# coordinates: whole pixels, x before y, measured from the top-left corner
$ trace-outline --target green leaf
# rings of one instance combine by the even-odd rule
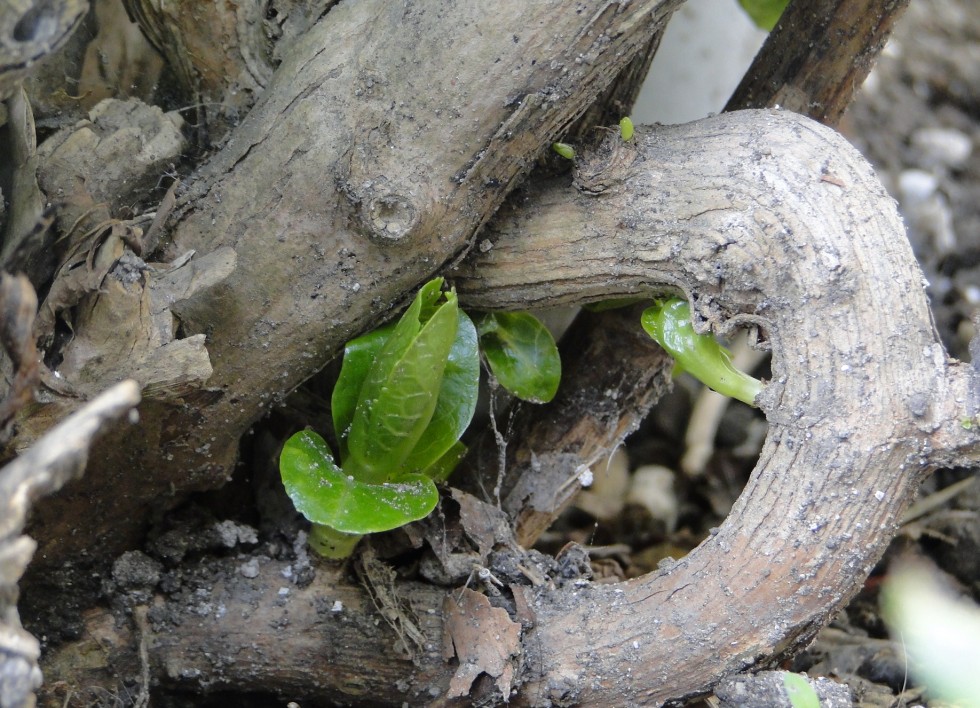
[[[455,292],[445,293],[446,302],[436,306],[441,278],[426,284],[392,331],[364,380],[347,439],[348,457],[344,462],[344,469],[359,481],[377,484],[388,480],[399,470],[424,433],[434,413],[448,357],[456,338],[459,319]]]
[[[445,482],[458,465],[464,458],[468,450],[463,443],[456,441],[444,455],[421,472],[436,483],[440,483]]]
[[[337,467],[323,438],[311,431],[302,431],[287,439],[280,457],[280,471],[286,491],[297,509],[311,522],[328,526],[347,534],[365,534],[390,530],[427,516],[438,502],[438,492],[432,480],[422,475],[406,475],[397,482],[370,484],[357,481]]]
[[[818,695],[810,683],[801,675],[794,673],[786,672],[784,675],[784,687],[791,704],[793,708],[820,708],[820,703]]]
[[[633,138],[635,130],[634,124],[628,116],[621,118],[619,124],[621,137],[624,141],[629,142]]]
[[[428,425],[403,464],[404,471],[425,471],[442,458],[457,442],[468,426],[474,414],[478,397],[480,368],[477,332],[472,320],[459,309],[456,335],[446,363],[436,405]]]
[[[762,29],[770,31],[774,28],[782,14],[788,4],[789,0],[739,0],[739,3],[756,25]]]
[[[755,397],[761,392],[761,382],[734,368],[727,351],[710,335],[695,333],[690,318],[690,307],[684,299],[671,298],[646,309],[641,316],[641,323],[645,331],[677,361],[678,365],[715,391],[754,406]]]
[[[522,400],[539,403],[551,401],[557,390],[561,375],[561,366],[559,354],[553,338],[545,326],[529,313],[485,313],[479,318],[477,325],[482,347],[492,372],[502,386]]]
[[[430,319],[440,295],[443,278],[436,278],[424,285],[408,309],[397,322],[380,327],[350,341],[346,344],[341,372],[332,394],[331,406],[334,428],[339,443],[341,460],[346,462],[348,455],[348,439],[356,408],[364,384],[376,363],[380,367],[390,369],[416,336],[421,325]]]
[[[348,458],[347,440],[361,390],[369,372],[395,327],[393,323],[367,333],[346,343],[341,371],[332,393],[331,402],[331,410],[334,428],[340,449],[340,458],[342,462]]]
[[[552,144],[552,149],[559,155],[564,158],[571,160],[575,158],[575,151],[572,146],[561,142],[556,142]]]

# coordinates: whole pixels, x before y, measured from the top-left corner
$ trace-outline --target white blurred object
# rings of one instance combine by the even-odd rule
[[[943,127],[929,127],[916,130],[911,137],[911,146],[922,152],[923,162],[930,166],[937,165],[952,168],[956,168],[964,165],[972,153],[973,148],[972,141],[969,136],[962,132],[953,128]]]
[[[965,597],[958,597],[942,584],[936,571],[925,564],[906,561],[891,568],[882,592],[882,611],[894,642],[907,650],[910,670],[917,681],[928,687],[929,695],[957,705],[976,706],[980,696],[980,606]]]
[[[768,34],[757,28],[735,0],[689,0],[672,17],[632,113],[633,121],[637,124],[658,122],[670,124],[688,122],[721,111]]]
[[[679,514],[679,503],[674,488],[675,473],[669,468],[657,465],[645,465],[634,471],[631,483],[626,498],[627,502],[645,507],[653,518],[664,522],[668,532],[672,532],[676,527]]]
[[[629,460],[623,448],[618,448],[610,455],[591,466],[593,478],[591,487],[579,493],[575,501],[575,505],[598,520],[609,520],[619,514],[625,505],[626,494],[629,484]]]

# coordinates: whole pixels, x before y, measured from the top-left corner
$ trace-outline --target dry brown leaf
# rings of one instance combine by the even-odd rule
[[[466,536],[477,548],[481,559],[485,559],[497,544],[513,545],[514,541],[509,522],[505,512],[495,506],[488,504],[469,494],[460,490],[451,489],[452,498],[460,505],[460,523]]]
[[[443,656],[448,661],[455,656],[460,664],[451,681],[447,699],[467,696],[473,683],[483,672],[492,677],[505,700],[509,697],[514,683],[515,659],[520,653],[521,624],[511,620],[505,609],[492,607],[487,597],[480,593],[465,588],[458,593],[452,593],[446,597],[444,604],[444,615]]]
[[[134,96],[149,102],[154,94],[157,82],[164,66],[163,59],[146,39],[137,24],[131,21],[120,0],[95,0],[94,11],[98,26],[98,33],[88,45],[79,78],[78,92],[82,97],[82,105],[88,110],[104,98]]]

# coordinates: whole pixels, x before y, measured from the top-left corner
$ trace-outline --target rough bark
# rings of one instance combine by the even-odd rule
[[[961,423],[978,415],[976,370],[946,360],[931,328],[918,274],[893,207],[865,164],[835,135],[786,114],[748,114],[642,135],[640,156],[613,140],[611,173],[583,160],[579,183],[602,195],[577,194],[560,183],[530,190],[487,234],[493,248],[456,275],[460,290],[474,307],[521,307],[679,289],[693,300],[703,326],[747,322],[762,328],[775,353],[775,378],[762,399],[772,427],[759,468],[725,526],[696,552],[667,571],[617,587],[514,590],[526,623],[520,651],[511,659],[521,702],[536,704],[654,702],[702,691],[726,673],[768,661],[806,638],[847,598],[884,547],[919,475],[938,463],[977,463],[978,434]],[[237,268],[224,281],[173,306],[186,334],[207,334],[215,373],[210,407],[198,412],[188,398],[144,407],[144,427],[90,468],[90,485],[45,513],[38,526],[53,564],[96,542],[107,554],[130,543],[163,489],[215,485],[228,474],[239,435],[273,399],[317,369],[349,335],[379,318],[389,305],[462,248],[534,155],[612,75],[639,41],[630,31],[655,27],[670,3],[657,4],[652,16],[616,12],[575,19],[540,10],[548,25],[499,12],[466,25],[470,8],[448,8],[455,18],[403,17],[385,2],[340,5],[285,61],[260,105],[182,198],[168,251],[236,252]],[[255,625],[243,622],[244,636],[215,630],[279,599],[280,571],[271,563],[252,585],[229,589],[224,613],[212,618],[160,595],[152,603],[199,632],[139,622],[140,636],[119,641],[125,651],[139,644],[151,679],[204,691],[239,685],[328,701],[375,695],[394,701],[446,694],[457,669],[439,655],[439,590],[407,586],[404,595],[427,609],[419,664],[384,660],[375,676],[363,669],[367,656],[389,656],[392,634],[371,634],[364,652],[337,649],[348,635],[332,633],[314,598],[342,598],[356,608],[352,622],[371,622],[366,597],[337,575],[321,572],[297,605],[282,601],[291,630],[265,656],[248,654]],[[437,108],[421,99],[418,83],[394,84],[389,72],[406,57],[426,83],[450,65],[458,83],[438,96],[442,148],[435,152],[419,141]],[[490,29],[519,42],[500,57],[463,48]],[[404,21],[422,36],[434,36],[445,21],[464,29],[436,47],[393,33]],[[531,68],[535,46],[555,64]],[[93,515],[84,495],[110,500]],[[359,90],[358,109],[341,108],[345,97]],[[323,674],[307,673],[310,665],[333,667]],[[66,513],[76,504],[86,523]],[[145,475],[128,487],[134,467]]]
[[[566,647],[576,627],[603,625],[602,637],[592,632],[588,646],[542,658],[544,678],[526,683],[527,696],[551,695],[562,683],[557,677],[603,677],[575,693],[576,700],[604,706],[627,700],[661,701],[683,694],[675,680],[699,682],[722,666],[734,672],[806,639],[853,594],[884,549],[923,474],[945,460],[935,443],[957,437],[960,463],[976,463],[976,433],[960,424],[975,415],[980,389],[974,368],[948,360],[933,330],[921,279],[892,200],[873,181],[871,168],[834,133],[787,113],[729,113],[712,120],[644,134],[640,157],[614,139],[604,164],[579,170],[579,185],[603,188],[598,198],[552,186],[528,190],[528,209],[498,214],[489,253],[473,258],[456,282],[462,297],[476,306],[524,306],[649,292],[657,284],[682,291],[692,303],[700,327],[722,332],[736,323],[760,327],[773,350],[773,378],[759,400],[771,426],[766,444],[749,484],[718,533],[668,571],[598,594],[594,602],[560,606],[539,621],[528,645]],[[664,210],[652,194],[672,203]],[[677,153],[677,145],[698,146]]]
[[[854,94],[869,72],[894,23],[908,3],[891,0],[852,0],[815,3],[801,0],[790,4],[726,106],[727,111],[779,106],[835,127]],[[647,379],[650,349],[649,343],[621,342],[612,355],[623,376],[603,389],[591,387],[587,379],[580,388],[573,375],[565,378],[566,384],[583,391],[576,399],[579,410],[601,409],[609,399],[629,399],[638,405],[620,407],[618,423],[605,427],[606,437],[587,436],[577,447],[588,450],[603,448],[612,449],[621,441],[611,433],[632,430],[641,422],[656,399],[651,388],[646,399],[638,399],[635,383]],[[535,480],[535,499],[560,499],[562,503],[548,504],[552,518],[556,518],[582,487],[571,472],[587,460],[567,458],[564,474],[554,474],[551,492],[542,480]],[[528,543],[549,524],[546,516],[531,503],[532,497],[525,494],[523,506],[515,495],[509,510],[518,521],[517,537]],[[603,342],[619,340],[616,334],[619,325],[612,319],[595,318],[578,332],[577,339],[592,342],[590,354]],[[549,411],[529,411],[524,424],[535,428],[540,439],[564,434],[564,418],[548,421]],[[515,484],[531,469],[518,461],[529,456],[526,448],[510,454],[510,481]],[[587,352],[573,344],[562,354],[577,368],[588,371],[588,363],[578,363]],[[548,432],[552,423],[558,423],[557,431]],[[590,391],[598,391],[598,396],[589,397]],[[512,489],[505,484],[505,496]]]
[[[709,690],[724,675],[769,664],[808,638],[851,596],[887,545],[922,476],[939,463],[977,464],[980,452],[977,428],[961,425],[980,411],[980,388],[976,369],[948,360],[933,330],[920,276],[895,207],[864,160],[836,133],[791,113],[764,111],[727,114],[689,125],[638,132],[635,148],[613,136],[594,160],[582,159],[575,191],[563,179],[531,188],[497,215],[486,234],[494,248],[467,260],[453,276],[462,297],[474,307],[507,308],[583,302],[623,295],[683,292],[693,304],[698,328],[723,332],[738,324],[757,327],[773,350],[773,377],[759,399],[771,425],[759,465],[726,522],[711,538],[673,566],[624,584],[514,587],[518,616],[526,621],[514,667],[517,705],[594,705],[655,704]],[[349,627],[335,630],[325,604],[339,598],[357,627],[368,600],[335,573],[319,572],[311,585],[281,606],[290,628],[276,643],[275,662],[251,657],[251,637],[235,651],[234,633],[216,629],[267,606],[282,582],[273,563],[244,589],[218,593],[225,612],[219,617],[192,618],[186,603],[155,597],[160,617],[182,616],[179,632],[167,626],[143,632],[151,674],[159,681],[204,690],[252,684],[282,694],[330,702],[371,695],[387,702],[445,699],[457,667],[440,657],[440,594],[412,583],[398,590],[419,615],[422,648],[416,663],[388,660],[350,686],[348,678],[368,654],[396,640],[371,634],[351,653],[335,651]],[[133,647],[125,638],[105,646]]]
[[[797,1],[789,5],[770,36],[726,106],[727,111],[778,105],[829,125],[836,125],[875,62],[895,23],[908,4],[908,0],[835,0]]]
[[[648,42],[678,1],[601,5],[582,12],[562,4],[475,6],[469,3],[407,10],[386,2],[341,4],[300,39],[279,67],[258,104],[180,198],[165,251],[169,259],[191,251],[212,255],[224,247],[234,248],[236,269],[218,285],[171,305],[183,337],[206,334],[213,373],[205,395],[145,408],[140,432],[92,463],[84,480],[40,509],[35,526],[48,563],[55,566],[93,544],[132,548],[146,521],[146,509],[159,509],[160,496],[221,485],[232,472],[240,436],[281,397],[324,365],[347,339],[389,314],[405,295],[461,250],[542,148],[570,123]],[[120,519],[92,510],[91,498],[127,498],[131,513]],[[24,445],[36,434],[29,419],[22,424]],[[139,480],[124,472],[138,460],[142,473]],[[73,402],[56,401],[58,411]]]

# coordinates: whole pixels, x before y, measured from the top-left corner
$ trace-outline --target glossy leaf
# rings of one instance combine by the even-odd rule
[[[634,137],[635,128],[632,120],[628,117],[622,117],[619,123],[621,138],[628,143]]]
[[[739,0],[739,3],[752,20],[759,28],[770,31],[774,28],[782,14],[788,4],[789,0]]]
[[[406,475],[395,482],[372,484],[357,481],[337,467],[323,438],[311,431],[302,431],[287,439],[280,457],[280,471],[286,491],[297,509],[313,523],[325,525],[347,534],[365,534],[390,530],[427,516],[438,502],[438,492],[432,480],[422,475]]]
[[[332,395],[331,405],[334,428],[340,444],[340,455],[342,462],[348,458],[348,439],[356,408],[363,386],[375,364],[389,372],[401,353],[408,347],[423,323],[431,317],[434,303],[438,300],[443,279],[437,278],[425,284],[407,310],[398,321],[378,328],[352,340],[346,344],[342,368]]]
[[[468,450],[463,443],[456,441],[440,458],[426,468],[422,473],[436,483],[445,482],[465,456]]]
[[[542,404],[552,400],[557,390],[561,375],[561,366],[559,354],[553,338],[545,326],[529,313],[501,313],[482,314],[477,323],[482,348],[492,372],[502,386],[521,399]]]
[[[460,309],[455,339],[446,362],[436,405],[429,424],[402,465],[404,472],[426,471],[446,454],[460,438],[470,423],[474,414],[479,392],[479,378],[480,370],[477,331],[471,319]]]
[[[348,458],[347,440],[361,390],[371,368],[394,329],[395,324],[391,323],[352,340],[346,344],[340,374],[333,390],[331,400],[331,410],[334,428],[340,449],[340,460],[344,461]]]
[[[756,397],[761,391],[761,382],[735,368],[727,351],[711,335],[695,333],[691,322],[689,304],[681,298],[672,298],[658,303],[644,311],[641,316],[641,323],[645,331],[672,356],[683,370],[688,372],[715,391],[753,405]]]
[[[348,457],[344,462],[344,469],[360,481],[378,484],[386,481],[399,470],[424,433],[433,415],[441,387],[448,357],[455,340],[459,321],[456,297],[452,292],[445,294],[446,301],[438,307],[433,306],[441,294],[438,290],[441,280],[436,279],[425,286],[396,325],[364,380],[347,439]],[[421,316],[431,313],[426,322]]]

